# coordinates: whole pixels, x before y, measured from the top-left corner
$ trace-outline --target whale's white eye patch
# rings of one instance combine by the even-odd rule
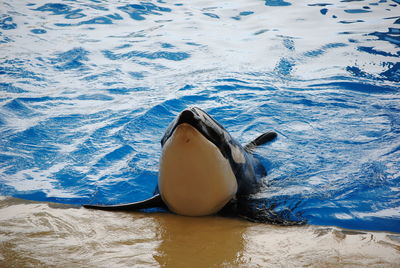
[[[231,151],[232,157],[235,162],[239,164],[244,164],[246,160],[242,152],[237,146],[230,144]]]

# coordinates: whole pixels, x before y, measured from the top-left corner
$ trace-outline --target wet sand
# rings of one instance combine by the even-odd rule
[[[345,230],[333,227],[308,226],[285,227],[252,223],[238,219],[230,219],[218,217],[207,217],[195,218],[178,216],[167,213],[133,213],[96,211],[56,204],[39,203],[4,197],[0,197],[0,267],[400,267],[400,234]]]

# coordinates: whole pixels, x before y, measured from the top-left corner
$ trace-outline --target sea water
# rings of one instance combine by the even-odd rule
[[[31,200],[79,205],[85,203],[114,204],[137,201],[151,196],[156,185],[160,152],[160,140],[169,122],[183,109],[189,106],[199,106],[221,123],[243,145],[264,132],[273,130],[279,134],[277,140],[260,148],[256,152],[268,170],[264,188],[256,197],[265,202],[265,207],[277,213],[315,225],[337,226],[354,229],[400,232],[400,62],[400,3],[396,0],[325,1],[259,0],[215,1],[200,0],[188,1],[77,1],[32,1],[11,0],[0,3],[0,195]]]

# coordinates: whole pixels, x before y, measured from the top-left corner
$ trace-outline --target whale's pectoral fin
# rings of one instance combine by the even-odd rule
[[[144,209],[160,207],[158,208],[166,208],[166,206],[161,197],[159,194],[157,194],[150,198],[142,201],[132,203],[115,205],[83,205],[83,207],[91,209],[107,210],[112,211],[127,211]]]
[[[270,131],[272,132],[267,132],[261,135],[249,143],[245,146],[244,147],[245,150],[250,153],[257,147],[273,140],[277,137],[277,134],[278,133]]]

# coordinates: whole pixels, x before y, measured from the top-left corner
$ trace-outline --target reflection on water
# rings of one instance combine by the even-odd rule
[[[373,232],[364,232],[344,230],[336,228],[307,226],[299,227],[283,227],[251,223],[235,219],[212,217],[195,218],[164,214],[121,213],[89,210],[67,206],[42,203],[32,203],[16,199],[2,198],[0,202],[0,267],[184,267],[274,267],[278,266],[291,267],[335,267],[339,266],[362,267],[372,266],[387,267],[396,267],[400,261],[400,236],[396,234]]]
[[[230,264],[240,264],[245,242],[244,235],[249,224],[246,222],[215,217],[204,217],[198,218],[177,216],[169,214],[166,214],[161,217],[154,218],[159,226],[161,242],[158,248],[158,254],[156,258],[160,265],[164,267],[186,267],[189,263],[195,267],[219,267]]]

